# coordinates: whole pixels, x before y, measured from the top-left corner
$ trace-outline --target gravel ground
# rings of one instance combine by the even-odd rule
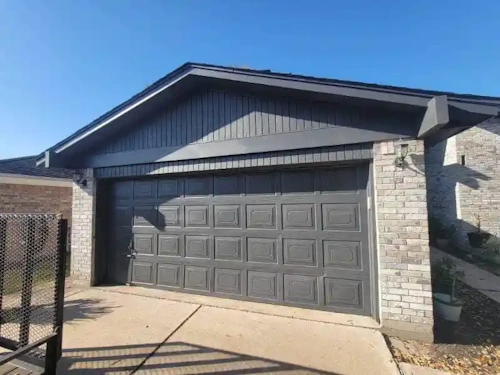
[[[500,375],[500,305],[482,294],[462,283],[458,284],[458,296],[464,301],[464,305],[460,322],[452,323],[436,319],[435,326],[435,344],[424,344],[414,341],[400,340],[389,336],[390,347],[396,360],[459,374],[482,375]]]

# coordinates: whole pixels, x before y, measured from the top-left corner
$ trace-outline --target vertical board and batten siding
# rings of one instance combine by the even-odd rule
[[[131,130],[97,148],[93,154],[106,154],[165,147],[171,147],[263,136],[340,127],[354,127],[363,129],[385,127],[389,124],[400,123],[405,120],[384,113],[364,110],[360,108],[320,102],[303,101],[281,98],[270,98],[219,91],[208,90],[191,94],[177,103],[169,106],[134,126]]]
[[[290,165],[314,163],[368,160],[372,159],[372,155],[373,143],[363,143],[354,145],[325,147],[319,148],[294,150],[279,152],[260,153],[191,160],[174,161],[123,166],[95,168],[95,177],[100,178],[130,177],[201,171],[221,170],[238,168],[282,166]]]

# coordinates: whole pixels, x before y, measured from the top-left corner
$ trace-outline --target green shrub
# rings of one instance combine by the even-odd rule
[[[492,236],[483,244],[483,246],[484,248],[494,253],[499,254],[500,254],[500,240],[498,237]]]

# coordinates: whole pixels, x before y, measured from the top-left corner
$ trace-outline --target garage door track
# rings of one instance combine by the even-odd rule
[[[273,315],[257,312],[244,311],[236,305],[232,308],[213,307],[205,304],[181,302],[161,297],[158,292],[155,297],[148,296],[147,290],[131,287],[97,288],[69,291],[66,299],[63,347],[63,357],[59,365],[60,374],[189,374],[252,374],[275,373],[308,374],[399,374],[381,334],[375,330]]]

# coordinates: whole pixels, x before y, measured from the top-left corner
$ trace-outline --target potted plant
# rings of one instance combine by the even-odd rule
[[[445,320],[452,322],[457,322],[459,321],[463,305],[462,301],[456,297],[457,278],[465,276],[464,275],[463,271],[459,270],[454,262],[449,258],[444,258],[438,263],[433,266],[433,273],[435,288],[438,292],[434,293],[433,294],[434,307],[437,314]]]
[[[481,216],[478,214],[474,214],[474,215],[476,219],[476,226],[477,230],[476,231],[467,233],[468,238],[470,246],[474,248],[478,248],[482,247],[483,244],[487,242],[491,235],[487,233],[481,231]]]

